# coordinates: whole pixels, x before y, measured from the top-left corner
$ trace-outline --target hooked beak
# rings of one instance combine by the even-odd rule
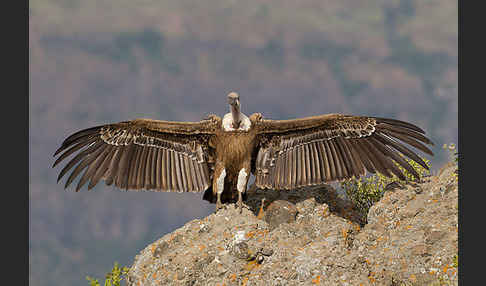
[[[239,107],[240,103],[239,102],[239,95],[237,93],[233,92],[232,91],[229,95],[228,93],[228,104],[234,107]]]

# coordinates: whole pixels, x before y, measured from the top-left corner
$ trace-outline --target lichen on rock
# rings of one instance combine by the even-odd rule
[[[385,192],[383,198],[371,207],[365,225],[356,210],[340,197],[330,185],[291,191],[271,191],[252,188],[242,214],[233,203],[205,218],[193,220],[149,245],[136,256],[128,275],[129,285],[403,285],[441,285],[445,280],[452,285],[458,285],[457,264],[454,260],[458,253],[457,212],[458,187],[453,175],[455,167],[447,164],[437,175],[428,177],[420,184],[391,188]],[[258,215],[264,197],[263,215]]]

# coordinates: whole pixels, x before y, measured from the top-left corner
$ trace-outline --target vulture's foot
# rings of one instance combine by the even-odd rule
[[[247,205],[243,204],[242,195],[242,193],[241,192],[237,193],[239,194],[237,204],[235,205],[239,210],[240,214],[242,213],[242,209],[243,207],[249,210],[252,210]]]
[[[251,211],[251,208],[245,204],[241,202],[242,203],[238,202],[235,206],[235,208],[238,208],[239,210],[240,215],[242,213],[242,209],[244,208]]]
[[[226,205],[221,203],[221,201],[217,201],[216,204],[215,213],[219,210],[225,208]]]

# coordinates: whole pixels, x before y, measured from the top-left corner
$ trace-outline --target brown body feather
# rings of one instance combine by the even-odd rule
[[[60,155],[53,166],[78,152],[59,173],[58,182],[67,172],[72,171],[65,185],[67,188],[82,172],[76,191],[88,182],[88,189],[93,188],[102,178],[108,186],[114,183],[120,189],[189,192],[206,192],[203,198],[215,203],[215,185],[224,168],[226,174],[222,202],[236,200],[239,172],[244,168],[248,174],[254,173],[257,187],[272,189],[292,189],[304,186],[320,184],[364,175],[367,171],[371,173],[379,172],[387,176],[397,175],[401,179],[405,178],[395,162],[417,177],[417,173],[400,155],[410,158],[425,168],[426,164],[414,151],[407,147],[404,143],[430,155],[434,155],[425,144],[433,144],[425,135],[422,129],[410,123],[388,118],[331,114],[288,120],[268,120],[256,113],[249,117],[251,124],[247,129],[225,131],[221,118],[213,115],[199,122],[177,122],[142,119],[98,126],[79,131],[66,138],[54,155]]]

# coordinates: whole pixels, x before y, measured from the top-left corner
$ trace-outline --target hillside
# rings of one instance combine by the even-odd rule
[[[210,3],[191,0],[166,1],[96,0],[29,0],[29,284],[36,286],[62,285],[87,286],[86,275],[101,277],[117,261],[124,265],[131,263],[134,255],[150,242],[196,218],[206,217],[215,207],[201,200],[202,194],[141,192],[124,192],[100,183],[89,193],[84,187],[78,194],[71,188],[63,189],[66,177],[56,185],[57,176],[63,166],[51,167],[55,160],[52,155],[66,136],[81,129],[106,123],[123,121],[140,117],[164,120],[197,121],[211,112],[221,116],[228,111],[225,96],[230,90],[240,93],[243,113],[261,112],[265,118],[288,119],[327,113],[341,113],[390,117],[408,121],[420,126],[435,143],[431,160],[434,174],[447,160],[448,154],[441,149],[442,144],[458,143],[458,0],[402,0],[350,1],[314,0],[293,1],[285,0],[215,0]]]
[[[190,221],[180,228],[150,244],[136,256],[128,274],[130,285],[449,285],[458,285],[457,261],[458,247],[458,187],[455,172],[458,165],[448,164],[442,168],[437,176],[426,177],[421,184],[410,184],[389,189],[380,201],[371,207],[365,225],[359,218],[351,205],[340,198],[332,187],[316,188],[286,192],[271,192],[252,189],[248,203],[250,209],[244,209],[242,214],[232,205],[207,217]],[[261,207],[261,198],[265,198],[263,211]]]

